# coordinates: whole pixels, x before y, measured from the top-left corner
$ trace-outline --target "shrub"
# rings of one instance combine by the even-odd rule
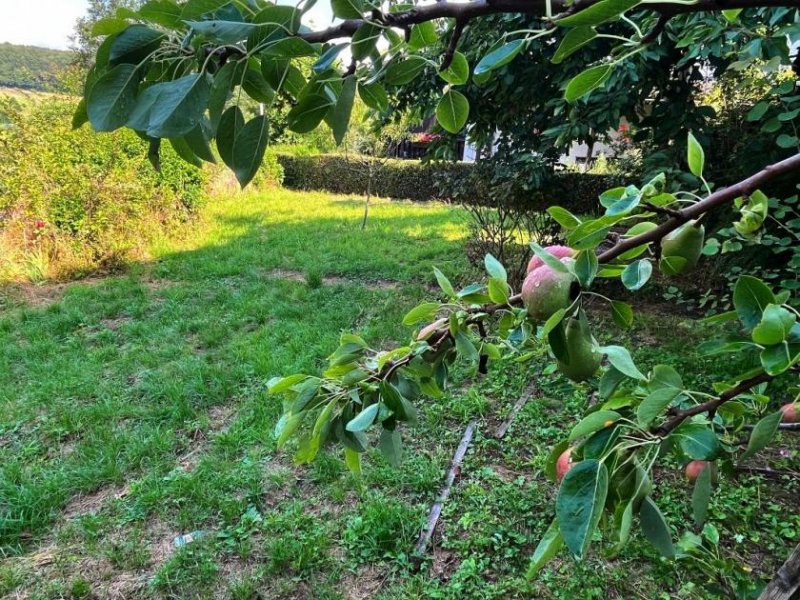
[[[470,163],[425,163],[407,160],[389,160],[377,173],[372,188],[377,196],[423,201],[441,199],[461,202],[465,204],[496,205],[498,195],[493,191],[494,182],[478,165]],[[377,159],[339,155],[300,156],[281,154],[277,156],[284,170],[284,185],[292,189],[321,190],[344,194],[366,194],[368,178],[368,161]],[[592,213],[598,210],[597,196],[617,183],[615,177],[560,172],[541,189],[533,191],[521,188],[503,190],[503,202],[523,203],[531,210],[542,210],[558,202],[578,213]]]
[[[0,279],[64,278],[96,269],[111,269],[141,252],[147,241],[187,220],[196,210],[204,195],[203,171],[187,165],[168,147],[162,149],[160,172],[156,172],[147,160],[147,143],[128,130],[110,135],[97,135],[87,126],[74,131],[70,124],[75,105],[71,100],[51,97],[45,102],[20,103],[12,99],[0,100],[0,142],[4,146],[0,165]]]

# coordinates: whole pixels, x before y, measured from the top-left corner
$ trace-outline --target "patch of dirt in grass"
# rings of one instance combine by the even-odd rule
[[[456,552],[435,547],[433,551],[433,560],[431,564],[430,571],[431,576],[444,582],[448,582],[457,569],[461,561]]]
[[[321,277],[322,284],[327,286],[344,285],[361,285],[372,291],[387,290],[394,290],[399,286],[399,282],[391,280],[383,279],[363,281],[353,278],[349,278],[333,275]],[[307,282],[307,275],[300,271],[281,269],[275,269],[265,272],[265,275],[270,278],[299,282]]]
[[[220,405],[211,407],[208,412],[210,426],[206,429],[194,429],[183,433],[190,439],[191,449],[177,458],[178,465],[187,473],[193,471],[197,466],[203,453],[207,450],[209,440],[215,435],[227,431],[238,411],[238,407],[233,405]]]
[[[376,565],[365,565],[354,572],[348,571],[343,575],[340,585],[346,600],[363,600],[375,597],[386,581],[389,577],[389,573],[386,569]]]
[[[129,492],[129,488],[126,484],[125,486],[104,486],[95,492],[88,494],[81,494],[74,497],[67,505],[63,511],[64,519],[71,520],[86,515],[98,512],[107,504],[114,500],[124,498]]]
[[[104,319],[100,321],[100,325],[104,328],[113,331],[117,331],[126,324],[131,322],[133,320],[129,317],[116,317],[118,318]]]
[[[78,281],[59,283],[44,283],[38,284],[26,283],[12,284],[6,288],[5,293],[13,300],[21,303],[31,308],[45,308],[51,305],[61,302],[67,288],[72,285],[78,285],[93,286],[101,284],[105,279],[101,277],[91,277]]]

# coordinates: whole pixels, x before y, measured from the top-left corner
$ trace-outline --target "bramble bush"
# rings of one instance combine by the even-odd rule
[[[141,255],[148,240],[167,231],[174,231],[192,217],[203,199],[206,176],[198,169],[189,165],[170,150],[162,153],[160,171],[155,171],[146,159],[147,145],[132,131],[122,131],[110,136],[97,135],[88,128],[73,130],[71,122],[75,104],[70,98],[54,98],[25,104],[5,98],[0,105],[5,124],[0,131],[0,142],[3,147],[0,170],[0,275],[5,279],[34,279],[69,277],[97,269],[113,269],[132,257]]]

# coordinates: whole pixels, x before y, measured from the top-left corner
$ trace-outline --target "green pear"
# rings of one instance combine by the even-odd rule
[[[696,266],[701,255],[705,242],[705,227],[696,221],[690,221],[665,236],[661,243],[661,260],[659,264],[660,270],[667,275],[675,275],[680,274]]]
[[[566,348],[569,356],[568,362],[557,359],[558,370],[564,375],[573,381],[578,382],[584,381],[592,377],[599,369],[602,359],[602,354],[597,349],[597,343],[591,334],[588,323],[583,315],[578,318],[570,318],[565,327]]]

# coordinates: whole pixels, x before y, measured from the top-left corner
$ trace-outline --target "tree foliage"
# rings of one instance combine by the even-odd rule
[[[309,463],[326,444],[343,447],[346,464],[356,473],[373,440],[392,462],[400,460],[402,425],[415,423],[419,398],[442,396],[456,361],[478,371],[493,361],[548,361],[565,375],[584,380],[587,363],[606,357],[599,378],[588,377],[600,397],[547,460],[550,473],[567,447],[573,464],[560,483],[553,526],[534,555],[533,573],[564,546],[575,558],[584,558],[599,531],[610,555],[624,547],[635,524],[660,553],[672,557],[678,552],[653,494],[653,466],[667,452],[687,461],[716,461],[725,470],[766,447],[782,424],[770,393],[789,388],[799,400],[800,324],[788,292],[777,293],[757,278],[743,274],[734,286],[734,310],[715,319],[736,322],[733,336],[702,345],[706,353],[734,352],[749,359],[750,370],[706,389],[692,389],[670,364],[643,371],[625,346],[597,346],[583,305],[598,279],[617,279],[632,292],[645,288],[655,268],[669,274],[691,271],[704,246],[704,217],[716,208],[737,206],[741,235],[757,235],[769,213],[763,186],[800,170],[798,147],[775,140],[786,156],[743,180],[717,189],[708,178],[708,140],[686,131],[683,109],[691,99],[674,106],[659,97],[685,97],[703,71],[771,64],[777,69],[790,69],[790,46],[800,38],[797,2],[731,0],[723,11],[711,0],[638,4],[634,1],[594,0],[568,6],[556,1],[505,0],[387,6],[356,0],[331,3],[339,22],[324,31],[310,31],[301,24],[304,8],[275,5],[259,0],[151,0],[137,12],[122,10],[94,25],[106,37],[97,52],[75,124],[87,121],[102,132],[128,126],[150,140],[154,155],[164,138],[189,159],[213,160],[211,141],[244,187],[255,176],[270,137],[270,120],[261,115],[246,118],[239,105],[244,94],[268,105],[284,93],[292,103],[286,122],[296,132],[312,131],[325,122],[341,138],[348,127],[356,95],[377,112],[389,108],[391,88],[408,86],[434,68],[442,85],[433,101],[440,127],[454,133],[472,122],[491,130],[483,111],[502,112],[504,128],[550,126],[561,118],[566,129],[548,132],[549,139],[582,139],[586,117],[596,131],[627,111],[640,111],[666,141],[681,139],[683,175],[676,178],[664,173],[601,194],[602,215],[592,219],[555,206],[549,212],[563,228],[568,247],[560,257],[532,242],[537,261],[519,293],[508,284],[506,269],[494,257],[486,256],[487,280],[459,289],[442,270],[434,270],[444,300],[425,302],[406,315],[405,325],[420,328],[407,345],[386,352],[373,349],[357,334],[345,333],[322,375],[296,374],[269,382],[269,393],[283,398],[285,412],[274,433],[281,448],[297,438],[295,461]],[[697,476],[692,502],[697,521],[702,522],[714,478]],[[537,80],[517,81],[508,72],[518,59],[536,61]],[[491,34],[474,38],[475,54],[466,45],[465,28],[490,16]],[[630,325],[633,307],[608,298],[610,317],[622,327]],[[509,148],[536,150],[547,146],[517,146],[525,136],[508,134]],[[501,93],[516,100],[489,108],[492,96]],[[542,87],[544,116],[536,114],[536,86]],[[296,59],[313,60],[310,74],[298,69]],[[739,442],[752,425],[745,450]],[[544,68],[546,56],[558,66]]]

